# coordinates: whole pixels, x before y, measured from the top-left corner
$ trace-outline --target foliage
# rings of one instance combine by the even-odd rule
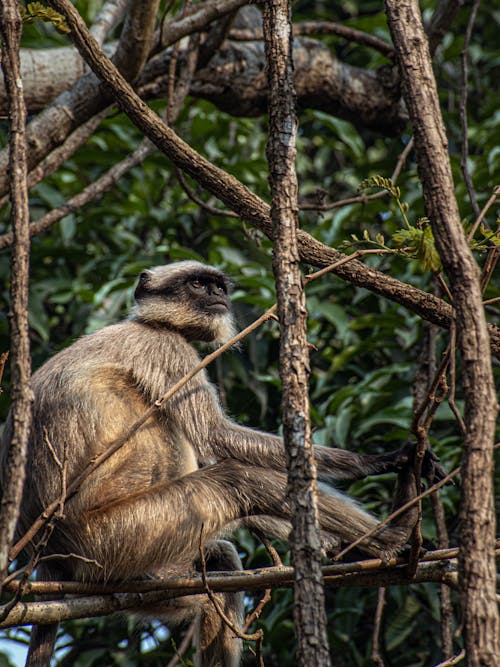
[[[144,267],[190,257],[218,265],[236,278],[235,307],[242,327],[274,302],[270,242],[230,217],[209,215],[186,195],[166,157],[154,152],[141,166],[126,174],[110,192],[60,221],[50,232],[32,240],[30,319],[34,368],[77,337],[124,317],[131,304],[135,277]],[[412,383],[419,352],[422,324],[404,308],[328,275],[308,287],[309,341],[318,350],[311,354],[311,411],[315,441],[375,454],[398,447],[407,438],[412,418]],[[391,238],[395,248],[411,248],[404,253],[364,259],[369,264],[423,289],[432,290],[432,273],[440,270],[433,239],[424,211],[414,157],[410,156],[396,187],[388,177],[409,137],[384,138],[314,110],[301,110],[297,165],[301,198],[309,198],[320,189],[332,200],[355,196],[358,187],[383,187],[391,195],[365,204],[352,204],[320,214],[303,211],[300,224],[322,242],[342,248],[347,240],[364,236],[382,246]],[[469,121],[470,167],[480,207],[485,203],[500,178],[500,114],[494,92],[498,74],[498,6],[482,4],[472,42]],[[274,431],[279,430],[278,326],[271,322],[245,342],[243,349],[224,356],[210,371],[228,411],[239,422]],[[265,157],[266,119],[233,118],[203,101],[190,101],[178,119],[176,130],[195,148],[239,178],[261,196],[269,197]],[[63,664],[66,651],[75,650],[73,665],[165,665],[179,641],[158,625],[142,625],[120,617],[65,623],[57,659]],[[31,190],[31,215],[35,220],[88,185],[137,146],[141,136],[124,115],[117,112],[104,121],[92,138],[54,174]],[[439,662],[437,587],[430,584],[389,589],[382,643],[393,667],[425,666]],[[328,591],[331,644],[339,666],[358,667],[371,666],[370,641],[376,597],[373,589]],[[458,201],[465,225],[471,226],[473,217],[460,170],[460,126],[458,115],[459,58],[467,16],[464,12],[436,56],[435,69],[447,123]],[[295,20],[337,20],[388,40],[388,31],[378,2],[322,3],[302,0],[294,6]],[[292,665],[294,646],[290,591],[275,591],[258,624],[265,629],[264,654],[266,665]],[[445,403],[439,408],[430,434],[432,443],[444,466],[451,471],[460,461],[460,430]],[[348,491],[379,516],[389,513],[394,482],[390,476],[351,484]],[[375,68],[388,63],[379,53],[328,35],[322,41],[352,65]],[[4,258],[0,264],[0,352],[8,348],[8,265]],[[241,530],[237,537],[247,567],[268,565],[268,557],[257,539]],[[451,539],[455,543],[459,489],[447,486],[442,493]],[[58,46],[62,39],[39,21],[26,27],[25,45],[33,46],[38,38]],[[423,532],[427,541],[437,539],[428,502],[424,506]],[[490,243],[498,243],[491,233],[493,209],[482,235]],[[488,287],[485,298],[500,297],[499,278]],[[28,4],[29,18],[43,18],[39,3]],[[7,415],[9,391],[0,395],[0,417]],[[7,226],[8,212],[0,212],[0,234]],[[448,339],[441,332],[437,351],[442,351]],[[92,3],[78,3],[79,10],[93,10]],[[489,309],[490,321],[498,320],[498,309]],[[254,596],[247,596],[248,608],[255,604]],[[215,206],[204,192],[198,194]],[[427,11],[436,3],[424,2]],[[455,402],[461,407],[459,388]],[[407,211],[417,223],[408,222]]]
[[[69,33],[70,29],[64,17],[56,11],[48,7],[46,7],[39,2],[33,2],[31,3],[27,3],[27,8],[21,7],[21,13],[24,23],[31,23],[38,20],[50,23],[61,33]]]

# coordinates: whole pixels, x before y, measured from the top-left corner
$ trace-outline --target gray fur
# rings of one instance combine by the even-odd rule
[[[53,562],[68,578],[103,581],[128,579],[193,569],[202,530],[214,569],[241,567],[236,553],[216,540],[244,519],[281,538],[289,534],[290,508],[286,493],[287,484],[285,452],[281,438],[235,424],[225,415],[205,372],[201,372],[171,399],[127,443],[84,482],[77,494],[66,503],[64,518],[58,524],[46,549],[47,554],[74,553],[96,562],[71,557]],[[22,535],[42,510],[60,494],[60,474],[44,438],[48,439],[61,460],[66,444],[68,448],[67,475],[70,480],[143,414],[150,405],[200,361],[192,340],[225,340],[234,329],[232,314],[222,312],[227,280],[219,270],[194,262],[181,262],[144,272],[136,292],[138,300],[130,319],[80,339],[48,361],[33,375],[34,405],[28,467],[18,535]],[[198,663],[210,667],[218,661],[227,667],[239,664],[240,645],[201,596],[149,611],[166,620],[199,615]],[[320,522],[326,550],[356,539],[376,525],[376,519],[325,484],[319,490]],[[319,473],[349,480],[401,468],[401,452],[371,457],[326,447],[314,447]],[[366,553],[390,556],[408,539],[415,516],[410,514],[361,544]],[[201,305],[185,296],[199,287],[182,283],[192,275],[217,280],[219,287],[202,287]],[[236,624],[242,620],[241,595],[226,595],[224,605]],[[397,502],[403,502],[415,493],[407,474]],[[7,424],[3,441],[4,462],[11,429]],[[180,289],[179,295],[172,294],[171,286]]]

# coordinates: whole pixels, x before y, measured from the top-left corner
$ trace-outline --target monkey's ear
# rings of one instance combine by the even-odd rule
[[[136,301],[138,300],[148,292],[148,286],[150,282],[151,272],[148,270],[143,270],[140,275],[138,283],[134,293],[134,297]]]

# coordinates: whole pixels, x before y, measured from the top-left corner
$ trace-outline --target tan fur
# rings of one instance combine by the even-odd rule
[[[46,549],[47,554],[74,553],[84,557],[48,561],[46,567],[66,578],[110,580],[155,576],[174,571],[191,571],[197,558],[200,533],[209,544],[209,567],[217,569],[240,567],[236,551],[216,539],[243,520],[282,538],[288,534],[292,514],[287,497],[286,459],[282,441],[278,437],[234,424],[223,412],[204,371],[188,383],[117,452],[83,483],[77,494],[66,503],[64,518],[59,522]],[[234,327],[231,315],[204,316],[182,295],[175,306],[168,288],[195,273],[204,271],[222,281],[220,271],[191,261],[153,269],[143,277],[143,293],[130,319],[82,338],[50,360],[33,375],[34,404],[28,468],[18,532],[21,536],[45,507],[60,495],[60,473],[46,443],[46,436],[61,460],[67,445],[67,473],[69,481],[131,425],[164,392],[200,362],[187,332],[193,331],[203,340],[226,339]],[[234,667],[239,660],[240,645],[214,612],[210,603],[201,595],[149,611],[167,620],[200,616],[198,664],[211,667],[217,662]],[[325,548],[331,548],[359,537],[376,524],[376,519],[325,484],[319,490],[320,521]],[[351,479],[399,468],[401,455],[363,456],[343,450],[315,447],[315,457],[321,473]],[[412,513],[361,544],[368,553],[390,556],[406,541],[415,519]],[[222,596],[228,615],[238,624],[242,614],[240,595]],[[403,502],[416,492],[407,478],[397,498]],[[10,436],[9,423],[4,432],[2,454],[4,462]],[[165,298],[155,292],[151,298],[146,290],[165,290]]]

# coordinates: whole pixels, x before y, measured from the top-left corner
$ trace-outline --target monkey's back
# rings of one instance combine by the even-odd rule
[[[63,470],[69,483],[90,461],[126,431],[171,384],[185,373],[186,365],[195,365],[198,359],[192,348],[176,333],[127,321],[82,338],[46,362],[33,376],[32,383],[34,394],[32,431],[29,444],[26,480],[17,534],[22,535],[46,506],[59,497],[62,491]],[[90,513],[105,510],[136,495],[181,476],[197,467],[195,455],[186,439],[163,414],[159,413],[152,417],[114,454],[83,482],[77,493],[65,505],[64,518],[59,524],[49,545],[48,553],[85,552],[85,535],[81,530],[82,520]],[[10,437],[10,424],[4,431],[2,446],[4,459]],[[148,378],[147,386],[143,381],[143,376]]]

